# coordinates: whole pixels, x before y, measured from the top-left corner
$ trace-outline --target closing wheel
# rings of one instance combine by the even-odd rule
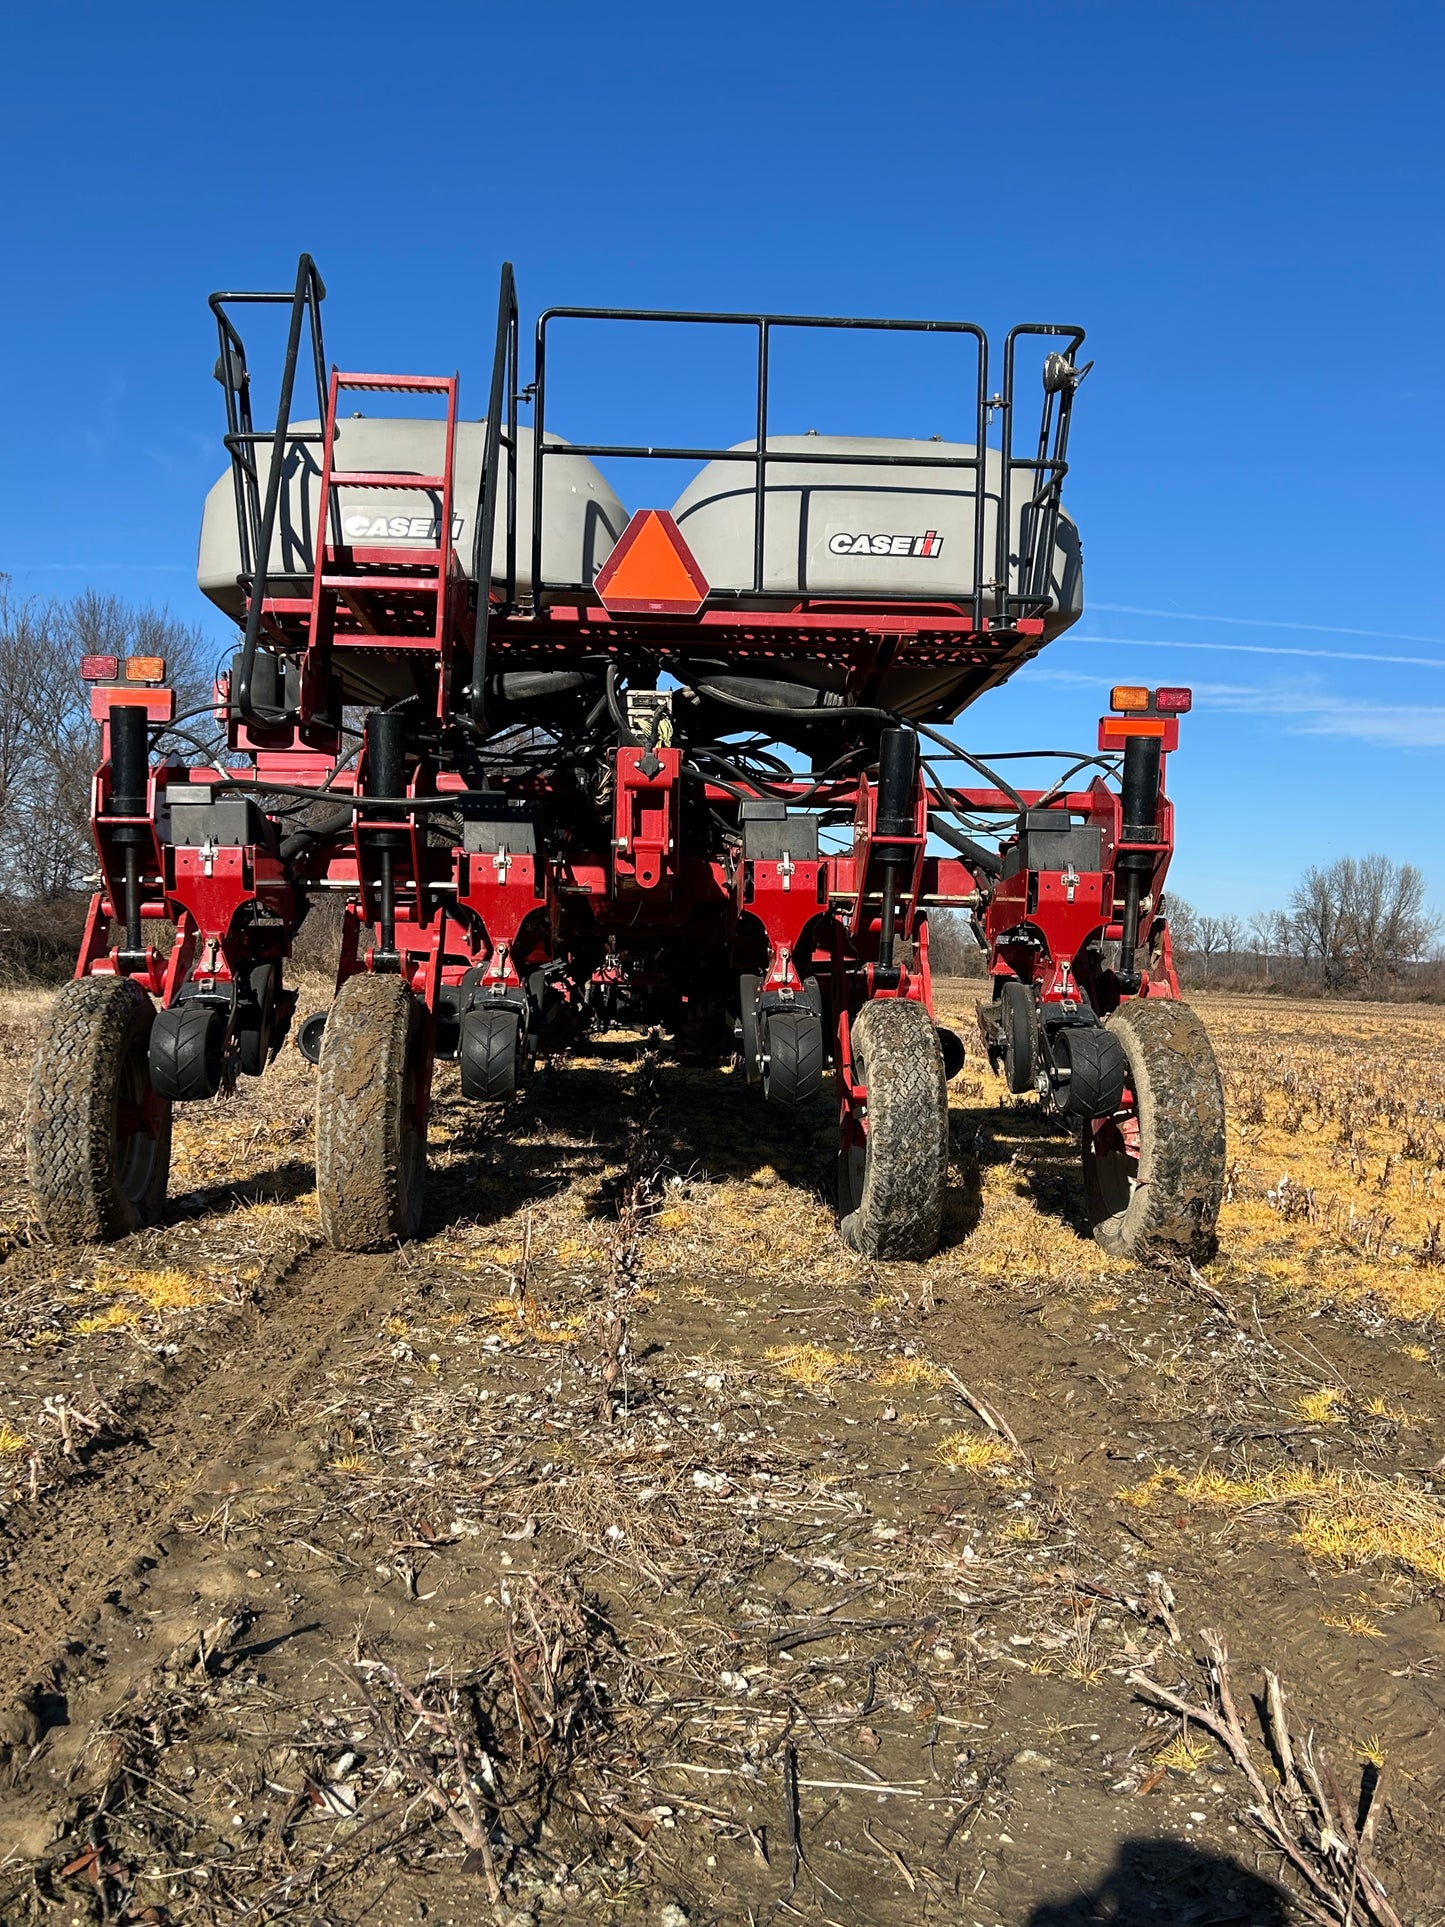
[[[149,1070],[149,1044],[155,1013],[150,998],[128,979],[90,976],[68,984],[51,1004],[46,1037],[34,1063],[26,1123],[28,1177],[37,1217],[46,1236],[59,1243],[83,1243],[114,1239],[154,1222],[164,1205],[170,1161],[171,1104],[153,1090]]]
[[[521,1026],[518,1012],[507,1006],[481,1007],[464,1012],[460,1026],[459,1064],[462,1092],[467,1098],[482,1101],[501,1101],[517,1093],[521,1067]]]
[[[359,973],[343,984],[332,1007],[322,1036],[316,1109],[316,1168],[318,1199],[324,1233],[333,1248],[369,1251],[417,1236],[421,1224],[426,1172],[425,1125],[416,1119],[424,1072],[422,1010],[400,977]]]
[[[1225,1167],[1224,1103],[1219,1071],[1206,1030],[1194,1011],[1170,999],[1137,999],[1125,1003],[1107,1019],[1107,1032],[1122,1044],[1130,1075],[1120,1108],[1114,1115],[1081,1123],[1084,1185],[1095,1238],[1112,1255],[1150,1262],[1188,1256],[1200,1262],[1214,1254]]]
[[[763,1018],[764,1057],[763,1086],[768,1100],[788,1110],[800,1110],[816,1101],[821,1093],[825,1056],[822,1021],[813,1011],[803,1008],[770,1010]]]
[[[1033,994],[1029,986],[1018,980],[1011,980],[1004,983],[1000,998],[1000,1026],[1004,1050],[1005,1079],[1010,1091],[1017,1095],[1034,1090],[1037,1071],[1036,1014]]]
[[[855,1081],[866,1088],[866,1116],[847,1135],[839,1160],[839,1205],[845,1242],[866,1257],[887,1259],[923,1259],[937,1249],[948,1166],[948,1117],[944,1063],[936,1032],[921,1004],[893,999],[868,1002],[854,1023],[851,1031]]]
[[[225,1074],[225,1046],[229,1015],[229,1006],[205,997],[185,1000],[156,1014],[149,1042],[150,1077],[156,1089],[164,1097],[181,1102],[212,1099],[220,1090]]]

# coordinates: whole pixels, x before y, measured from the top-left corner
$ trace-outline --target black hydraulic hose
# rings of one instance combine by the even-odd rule
[[[1026,806],[1021,794],[999,773],[934,729],[890,710],[869,706],[843,706],[813,709],[795,709],[787,705],[763,703],[739,698],[713,683],[696,684],[697,692],[749,713],[828,722],[863,720],[913,728],[944,748],[952,757],[965,763],[1008,796],[1021,812]]]
[[[973,868],[992,878],[1000,878],[1003,873],[1003,861],[997,854],[989,851],[970,837],[954,829],[936,813],[930,812],[928,829],[959,852]]]
[[[279,856],[283,862],[288,862],[318,842],[331,840],[350,829],[353,818],[353,812],[348,808],[335,811],[315,822],[298,827],[279,842]]]
[[[640,740],[632,731],[618,697],[618,670],[616,664],[610,664],[606,672],[605,693],[608,710],[619,732],[620,740],[624,746],[642,747]]]

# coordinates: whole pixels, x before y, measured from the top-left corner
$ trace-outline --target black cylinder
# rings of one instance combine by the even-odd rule
[[[1158,826],[1160,782],[1161,745],[1159,738],[1150,736],[1131,736],[1126,739],[1122,780],[1123,841],[1152,840]]]
[[[372,710],[366,719],[366,792],[369,796],[402,798],[406,790],[406,751],[407,717],[403,711]]]
[[[148,714],[141,705],[114,705],[109,712],[111,760],[111,788],[109,813],[118,816],[143,816],[147,814],[148,802],[147,792],[149,767],[148,734]]]
[[[877,838],[911,838],[915,833],[914,809],[917,768],[917,737],[913,730],[903,727],[885,727],[881,733],[877,806],[875,832]]]

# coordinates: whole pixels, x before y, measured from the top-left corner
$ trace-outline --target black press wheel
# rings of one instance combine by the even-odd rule
[[[520,1013],[507,1005],[482,1006],[467,1010],[461,1018],[459,1053],[460,1077],[464,1097],[480,1101],[502,1101],[514,1095],[519,1087],[522,1053]]]
[[[165,1202],[171,1147],[171,1104],[155,1092],[149,1075],[149,1045],[155,1012],[149,996],[127,978],[89,976],[66,985],[51,1005],[46,1036],[33,1067],[26,1126],[28,1176],[36,1214],[46,1236],[59,1243],[87,1243],[113,1239],[155,1222]]]
[[[1164,1262],[1184,1256],[1202,1262],[1214,1254],[1225,1167],[1225,1120],[1221,1080],[1212,1047],[1202,1022],[1189,1007],[1167,999],[1134,999],[1123,1004],[1107,1020],[1107,1032],[1121,1043],[1128,1065],[1128,1080],[1118,1112],[1081,1123],[1084,1183],[1095,1239],[1112,1255],[1147,1262]]]
[[[922,1005],[904,999],[869,1001],[853,1024],[851,1034],[855,1081],[867,1091],[861,1134],[844,1143],[839,1162],[839,1203],[844,1240],[864,1257],[886,1259],[923,1259],[937,1249],[948,1168],[948,1118],[944,1062],[935,1029]]]
[[[229,1017],[229,1005],[207,998],[187,999],[156,1014],[149,1046],[150,1076],[155,1087],[163,1096],[176,1101],[203,1101],[217,1096],[226,1075],[225,1048]]]
[[[763,1082],[767,1100],[794,1112],[813,1104],[821,1094],[825,1055],[822,1019],[808,1008],[793,1007],[767,1011],[762,1022],[765,1048]]]
[[[343,984],[329,1014],[321,1042],[316,1111],[316,1167],[318,1200],[324,1233],[334,1249],[373,1250],[416,1237],[420,1229],[426,1177],[425,1124],[418,1127],[417,1110],[424,1070],[421,1007],[400,977],[359,973]]]
[[[1004,1072],[1009,1090],[1017,1095],[1034,1090],[1037,1072],[1036,1011],[1033,993],[1028,985],[1017,979],[1004,982],[1000,997],[1000,1028],[1004,1049]]]

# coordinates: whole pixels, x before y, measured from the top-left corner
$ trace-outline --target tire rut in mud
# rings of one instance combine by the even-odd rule
[[[20,1524],[0,1566],[5,1642],[0,1648],[0,1707],[27,1686],[47,1657],[63,1644],[67,1628],[126,1580],[219,1459],[230,1463],[266,1438],[266,1424],[342,1333],[373,1310],[388,1287],[388,1257],[356,1257],[313,1246],[276,1275],[263,1303],[174,1375],[150,1386],[125,1415],[128,1431]]]

